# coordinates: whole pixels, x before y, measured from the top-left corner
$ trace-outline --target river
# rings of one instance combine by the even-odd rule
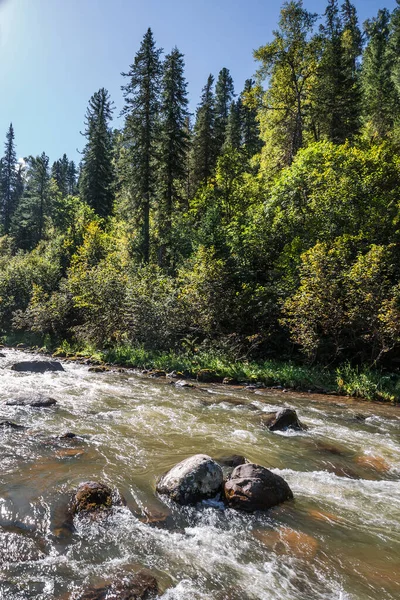
[[[82,590],[145,568],[157,577],[162,600],[307,600],[399,600],[400,589],[400,409],[393,406],[359,402],[343,398],[289,393],[273,390],[247,390],[228,386],[203,384],[191,389],[179,389],[166,380],[154,379],[132,372],[90,373],[88,366],[64,361],[64,372],[38,374],[16,373],[9,366],[28,357],[17,350],[4,350],[5,357],[0,359],[1,418],[27,427],[23,430],[0,428],[0,596],[1,600],[79,598]],[[182,459],[199,452],[217,457],[239,454],[278,473],[291,485],[295,499],[263,514],[245,514],[224,508],[217,499],[194,507],[178,507],[155,495],[156,479]],[[117,507],[105,521],[77,520],[70,536],[63,529],[63,515],[67,500],[80,482],[88,480],[102,481],[119,490],[128,506]],[[291,405],[309,429],[305,432],[271,433],[260,425],[260,414]],[[48,409],[5,405],[7,399],[34,393],[55,398],[57,405]],[[59,439],[64,432],[75,432],[75,439]]]

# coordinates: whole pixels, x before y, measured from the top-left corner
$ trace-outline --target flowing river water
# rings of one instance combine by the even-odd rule
[[[78,598],[83,590],[146,568],[158,579],[162,600],[252,600],[333,600],[400,599],[400,409],[392,406],[357,402],[341,398],[285,393],[274,390],[256,390],[204,384],[193,389],[179,389],[166,380],[153,379],[131,372],[90,373],[87,366],[64,361],[65,372],[38,374],[12,372],[9,366],[28,357],[16,350],[5,350],[0,362],[1,419],[24,425],[26,430],[0,429],[0,598],[10,600],[37,598],[41,600]],[[239,454],[280,474],[291,486],[295,499],[265,513],[247,514],[227,509],[217,500],[186,508],[174,505],[155,494],[156,479],[176,463],[197,452],[217,457]],[[62,522],[69,496],[79,483],[89,480],[102,481],[119,490],[128,506],[118,507],[104,521],[76,520],[74,530],[68,533]],[[285,406],[294,407],[309,429],[304,432],[271,433],[260,425],[260,415]],[[57,405],[48,409],[5,405],[10,398],[39,393],[56,399]],[[67,431],[78,434],[75,439],[59,439]]]

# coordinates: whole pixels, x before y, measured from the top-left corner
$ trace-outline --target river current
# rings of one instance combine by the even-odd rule
[[[281,391],[203,384],[193,388],[177,388],[167,379],[154,379],[132,372],[91,373],[87,366],[64,361],[64,372],[37,374],[13,372],[10,365],[33,356],[7,349],[0,361],[1,421],[13,421],[26,429],[0,428],[0,599],[74,599],[91,586],[118,579],[144,568],[158,578],[161,600],[387,600],[400,598],[400,408],[386,405],[358,402],[342,398],[290,393]],[[296,499],[267,512],[250,515],[227,509],[217,499],[191,507],[179,507],[157,496],[154,489],[158,477],[182,459],[199,452],[216,458],[236,454],[273,470],[288,482]],[[62,525],[68,500],[80,482],[89,480],[102,481],[119,490],[128,502],[101,521],[77,519],[72,533]],[[285,406],[294,407],[309,430],[303,432],[270,432],[261,426],[260,415]],[[5,405],[8,399],[35,393],[54,398],[58,403],[49,409]],[[74,439],[59,439],[66,431],[78,434]]]

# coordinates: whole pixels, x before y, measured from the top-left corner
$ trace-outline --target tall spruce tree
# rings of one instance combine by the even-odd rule
[[[242,118],[243,108],[240,96],[237,101],[233,100],[231,104],[229,112],[225,139],[224,148],[233,148],[237,150],[241,149],[242,143]]]
[[[86,114],[85,129],[84,135],[87,140],[83,153],[80,189],[82,199],[102,217],[108,217],[112,211],[114,196],[113,184],[114,180],[113,153],[112,132],[110,126],[113,110],[113,105],[107,90],[102,88],[90,98]]]
[[[201,183],[206,181],[210,176],[215,166],[215,139],[214,135],[215,115],[215,105],[213,89],[214,77],[210,74],[202,92],[201,100],[196,112],[196,119],[194,127],[193,146],[192,158],[193,160],[193,172],[194,186],[196,187]]]
[[[260,152],[262,145],[262,141],[260,135],[260,129],[258,117],[259,103],[255,88],[255,81],[252,79],[247,79],[244,84],[244,88],[240,96],[241,103],[242,107],[241,112],[243,144],[247,154],[251,157]]]
[[[5,153],[1,161],[0,190],[0,199],[1,221],[5,233],[9,233],[12,217],[15,211],[18,201],[18,178],[16,154],[14,140],[15,136],[12,124],[11,123],[6,135],[5,149]]]
[[[133,207],[138,214],[142,232],[141,242],[139,250],[144,262],[148,262],[150,255],[150,212],[153,207],[157,181],[157,171],[156,167],[157,149],[159,138],[160,89],[162,73],[161,59],[162,49],[157,49],[150,27],[144,37],[140,47],[128,72],[121,74],[128,79],[128,83],[122,87],[125,103],[122,113],[125,115],[124,136],[125,154],[124,153],[125,166],[122,170],[124,174],[124,184],[128,189],[133,203]]]
[[[215,124],[214,128],[215,148],[215,155],[218,157],[226,140],[226,132],[231,104],[234,97],[234,87],[233,80],[228,69],[224,67],[220,72],[216,83],[215,92]]]
[[[76,195],[77,193],[77,182],[78,172],[74,161],[71,160],[68,165],[67,174],[67,191],[68,195]]]
[[[68,174],[69,162],[65,153],[62,158],[54,162],[52,166],[52,176],[56,183],[58,188],[61,193],[62,197],[68,196]]]
[[[33,249],[44,236],[46,223],[51,216],[51,180],[49,168],[49,159],[44,152],[39,156],[35,157],[31,156],[26,159],[25,187],[23,195],[13,216],[11,230],[19,247],[28,250]]]
[[[390,12],[386,9],[378,11],[377,17],[365,22],[364,26],[368,42],[363,55],[362,72],[363,112],[364,120],[372,129],[371,133],[381,138],[389,134],[392,130],[395,120],[398,115],[398,105],[399,99],[393,79],[394,56],[390,48]]]
[[[188,110],[187,85],[184,75],[184,57],[176,47],[165,58],[163,69],[160,120],[160,148],[158,165],[159,183],[158,181],[159,211],[158,217],[161,242],[159,257],[160,265],[170,264],[168,253],[171,249],[172,242],[171,235],[174,205],[181,202],[186,175],[186,167],[187,153],[189,141],[187,128]]]

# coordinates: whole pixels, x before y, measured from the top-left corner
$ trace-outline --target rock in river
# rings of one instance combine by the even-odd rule
[[[236,467],[225,484],[224,489],[226,501],[230,508],[252,512],[258,510],[266,510],[283,502],[293,498],[293,494],[287,482],[281,477],[275,474],[263,467],[252,463],[248,463]]]
[[[5,404],[9,406],[21,406],[37,408],[47,408],[56,405],[56,400],[54,399],[36,394],[38,395],[34,395],[23,397],[19,397],[12,399],[8,400]]]
[[[157,485],[157,492],[167,495],[176,502],[183,505],[193,504],[204,499],[213,497],[221,490],[223,482],[223,473],[220,465],[207,455],[199,454],[188,458],[177,464],[166,474],[160,479]]]
[[[122,503],[121,499],[115,496],[112,490],[108,485],[101,483],[90,481],[80,484],[73,498],[71,508],[72,514],[86,513],[90,513],[108,510],[112,508],[113,505]]]
[[[11,369],[18,372],[27,372],[42,373],[50,371],[64,371],[64,369],[60,362],[56,361],[22,361],[12,365]]]
[[[150,574],[145,571],[141,571],[132,578],[125,578],[121,581],[117,581],[105,586],[101,587],[92,588],[82,593],[77,600],[109,600],[113,599],[118,600],[150,600],[156,598],[159,590],[157,580]]]
[[[297,415],[296,410],[288,408],[283,408],[275,413],[269,413],[261,417],[262,423],[271,431],[284,430],[288,429],[297,430],[306,430],[307,426],[300,422]]]

